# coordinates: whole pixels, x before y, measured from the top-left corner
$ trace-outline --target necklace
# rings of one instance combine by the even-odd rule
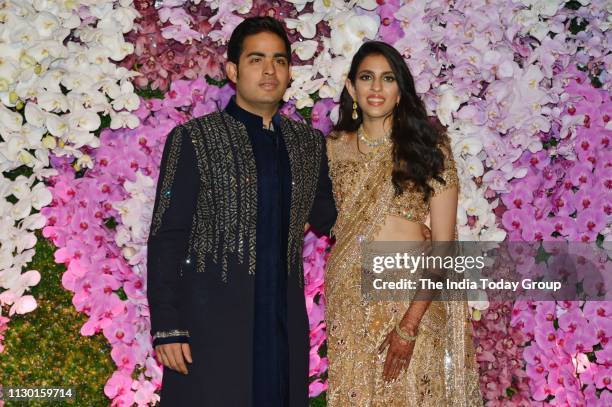
[[[390,137],[390,131],[386,133],[383,137],[374,141],[371,140],[367,138],[367,135],[362,125],[358,129],[357,134],[358,138],[365,144],[369,147],[374,148],[372,147],[377,147],[381,146],[385,144],[389,141]]]

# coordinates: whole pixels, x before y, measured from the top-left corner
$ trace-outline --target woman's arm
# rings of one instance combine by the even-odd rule
[[[444,135],[440,144],[440,149],[443,154],[445,167],[440,176],[444,182],[436,180],[432,181],[433,194],[430,200],[430,216],[432,239],[432,249],[430,255],[443,257],[454,254],[448,252],[453,249],[451,244],[436,244],[436,242],[450,242],[455,240],[456,221],[459,189],[459,181],[456,166],[448,136]],[[423,291],[416,294],[399,326],[405,327],[408,332],[416,330],[431,301],[431,293]],[[443,276],[446,270],[427,270],[437,277]]]
[[[456,217],[458,201],[458,188],[456,184],[448,187],[434,195],[430,202],[430,214],[432,241],[432,250],[428,255],[435,256],[444,256],[448,255],[447,251],[452,245],[436,245],[435,242],[443,242],[455,240]],[[411,303],[402,320],[399,325],[407,332],[416,331],[421,320],[431,302],[426,292],[420,292]]]

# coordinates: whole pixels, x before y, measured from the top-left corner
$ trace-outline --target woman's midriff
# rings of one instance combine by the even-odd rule
[[[375,241],[423,241],[424,237],[422,231],[422,224],[417,222],[410,221],[394,215],[387,215],[384,223],[374,238]]]

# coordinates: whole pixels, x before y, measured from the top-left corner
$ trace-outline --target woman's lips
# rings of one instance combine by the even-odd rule
[[[384,104],[385,100],[384,98],[377,96],[371,96],[366,99],[369,105],[374,106],[379,106]]]

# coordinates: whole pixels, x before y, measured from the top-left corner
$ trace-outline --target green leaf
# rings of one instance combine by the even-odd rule
[[[592,362],[596,362],[596,356],[594,351],[593,351],[586,353],[586,355],[589,361]]]
[[[327,341],[324,341],[321,345],[318,351],[318,353],[320,357],[326,357],[327,355]]]
[[[327,405],[326,402],[326,392],[322,392],[319,396],[310,399],[309,407],[324,407]]]
[[[151,99],[155,98],[160,99],[164,99],[164,92],[163,92],[159,89],[151,89],[149,85],[147,88],[143,89],[135,89],[135,93],[139,96],[145,99]]]
[[[312,107],[307,107],[297,110],[298,113],[308,121],[310,121],[312,111]]]
[[[109,127],[110,127],[111,119],[110,115],[102,115],[100,116],[101,122],[100,126],[95,132],[94,130],[94,134],[98,137],[99,137],[101,132],[105,129]]]
[[[5,178],[9,178],[13,182],[18,176],[22,175],[28,178],[33,174],[33,170],[29,167],[24,165],[11,171],[10,171],[2,173]]]
[[[118,223],[114,217],[110,217],[110,218],[105,219],[105,226],[110,229],[113,230],[115,229],[118,224]]]
[[[581,3],[575,0],[571,0],[567,2],[566,2],[564,6],[565,8],[573,10],[577,10],[581,7],[582,7]]]
[[[588,25],[588,21],[586,20],[579,21],[579,17],[576,17],[571,20],[569,28],[570,32],[575,35],[582,31],[584,31]]]
[[[127,301],[128,297],[123,288],[124,287],[120,287],[116,292],[116,293],[120,299],[125,301],[126,299]]]
[[[600,88],[604,85],[603,84],[600,80],[599,77],[595,76],[590,76],[591,81],[591,85],[596,88]]]
[[[535,260],[536,260],[536,263],[547,262],[548,258],[552,255],[547,252],[546,251],[542,245],[541,244],[538,248],[538,252],[537,252]]]
[[[207,75],[206,76],[206,82],[209,84],[214,85],[220,87],[222,87],[229,82],[229,80],[225,78],[220,80],[217,80]]]

